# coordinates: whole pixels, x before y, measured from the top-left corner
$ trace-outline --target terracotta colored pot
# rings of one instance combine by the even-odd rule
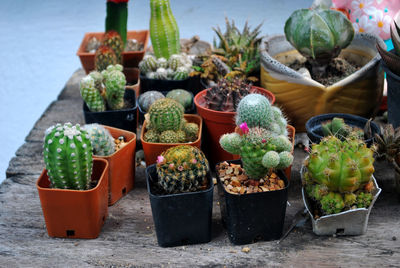
[[[124,67],[138,67],[138,64],[142,59],[146,51],[148,45],[149,35],[149,30],[143,30],[139,31],[127,31],[127,39],[135,39],[144,44],[144,49],[141,51],[136,51],[122,52],[122,59]],[[95,53],[86,52],[86,47],[88,42],[92,37],[96,37],[100,42],[105,32],[88,32],[90,33],[85,33],[84,37],[80,46],[77,52],[77,56],[78,55],[82,64],[82,66],[87,74],[91,71],[95,69],[94,58],[95,60]]]
[[[108,156],[94,156],[100,158],[107,160],[109,167],[108,171],[109,175],[109,195],[108,204],[112,205],[134,188],[135,174],[135,158],[136,140],[136,136],[134,133],[120,129],[107,126],[104,126],[111,134],[115,140],[117,138],[120,136],[125,136],[126,145],[112,154]]]
[[[79,190],[57,189],[49,188],[50,184],[46,170],[45,168],[36,183],[48,233],[50,237],[73,238],[97,238],[108,214],[108,208],[107,204],[108,198],[108,162],[103,159],[94,158],[93,165],[92,180],[98,180],[96,187],[89,190]]]
[[[193,142],[189,143],[153,143],[144,141],[144,134],[146,130],[146,120],[143,124],[141,133],[141,137],[140,137],[145,156],[146,166],[156,163],[157,157],[163,152],[172,147],[179,145],[189,145],[194,146],[200,149],[201,145],[202,127],[203,121],[201,117],[197,115],[185,114],[184,117],[187,121],[187,122],[191,122],[195,123],[199,125],[199,131],[197,140]]]
[[[222,161],[235,159],[239,159],[239,156],[228,153],[221,148],[219,144],[219,140],[222,135],[226,133],[234,132],[236,126],[234,118],[237,112],[229,112],[217,111],[205,108],[205,101],[204,97],[208,89],[204,89],[195,96],[194,100],[195,106],[196,104],[198,114],[203,118],[204,122],[204,143],[203,150],[211,164],[212,168],[216,164]],[[256,89],[255,93],[259,93],[265,96],[270,100],[271,104],[273,104],[275,100],[275,96],[269,91],[259,87],[253,87]]]

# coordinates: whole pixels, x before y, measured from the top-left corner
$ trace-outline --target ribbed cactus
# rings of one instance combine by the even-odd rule
[[[139,68],[141,73],[143,74],[147,74],[147,73],[156,71],[158,67],[157,63],[157,59],[154,56],[150,55],[145,55],[142,60],[139,64]]]
[[[95,79],[90,75],[88,75],[81,80],[80,85],[80,92],[83,99],[91,112],[98,112],[105,111],[105,108],[106,109],[104,100],[100,92],[96,87]]]
[[[125,76],[121,71],[115,70],[110,71],[112,72],[107,73],[107,79],[105,80],[106,94],[107,103],[112,110],[116,110],[121,109],[124,107],[124,96],[125,92],[126,80]]]
[[[51,187],[56,188],[86,190],[88,189],[91,181],[92,167],[92,146],[87,132],[78,125],[73,126],[71,123],[65,123],[64,125],[58,124],[46,130],[43,153],[44,155],[44,160],[48,176],[51,183]]]
[[[182,145],[169,148],[169,149],[160,155],[157,160],[157,164],[158,184],[168,193],[176,193],[197,191],[207,186],[207,178],[206,176],[209,170],[209,164],[202,151],[192,146]]]
[[[126,44],[127,36],[127,23],[128,11],[127,4],[128,0],[121,0],[117,1],[113,0],[108,0],[106,6],[106,13],[105,28],[106,32],[113,30],[117,31],[121,37],[123,44]]]
[[[103,45],[102,45],[96,50],[95,57],[95,69],[100,72],[104,70],[110,65],[114,65],[118,63],[118,60],[116,55],[113,49],[107,46]]]
[[[163,131],[160,135],[159,140],[160,143],[179,143],[180,141],[179,137],[177,136],[177,132],[172,130],[165,130],[167,131]]]
[[[329,214],[341,212],[344,208],[358,207],[360,203],[368,207],[372,199],[371,189],[372,177],[374,170],[373,161],[374,163],[373,153],[372,149],[368,148],[364,142],[352,136],[342,141],[333,135],[322,139],[319,144],[313,144],[309,158],[304,161],[306,171],[303,177],[303,183],[311,190],[308,191],[310,197],[319,202],[324,213]],[[312,189],[318,185],[320,189],[326,189],[323,191],[316,191]]]
[[[178,67],[182,67],[185,64],[183,59],[181,55],[177,54],[174,54],[173,56],[172,54],[168,60],[168,64],[169,68],[170,68],[174,71],[176,71]]]
[[[101,44],[109,47],[113,49],[117,58],[117,62],[120,64],[122,64],[122,53],[124,49],[124,42],[121,38],[117,31],[113,30],[110,30],[105,33]]]
[[[188,78],[189,74],[188,69],[187,71],[186,67],[178,67],[173,77],[173,80],[183,80],[187,78]]]
[[[185,123],[183,127],[183,131],[185,132],[186,136],[186,141],[190,142],[194,142],[198,138],[199,126],[195,123]]]
[[[286,22],[284,30],[287,40],[312,64],[312,70],[314,74],[319,74],[324,72],[326,67],[332,59],[338,56],[341,50],[349,45],[353,39],[354,35],[354,30],[352,24],[343,13],[334,10],[319,8],[313,9],[304,9],[296,10],[289,18]]]
[[[139,106],[143,112],[147,112],[152,104],[157,100],[165,97],[161,92],[157,91],[147,91],[142,94],[140,94],[138,101]]]
[[[172,54],[176,54],[180,53],[180,45],[179,30],[175,19],[172,13],[169,0],[150,0],[151,15],[150,24],[150,35],[154,53],[157,58],[163,57],[169,59]]]
[[[193,96],[189,91],[182,89],[175,89],[170,91],[169,91],[166,96],[166,98],[170,98],[175,100],[181,104],[182,104],[185,109],[186,110],[191,108],[193,103]]]
[[[149,128],[154,129],[159,132],[162,132],[168,130],[173,130],[175,131],[181,129],[183,122],[183,117],[184,109],[182,105],[176,101],[172,99],[166,98],[162,98],[164,99],[159,99],[154,102],[151,106],[149,110],[149,119],[148,123]]]
[[[106,129],[102,126],[98,124],[88,124],[83,127],[87,132],[88,132],[93,150],[93,154],[99,156],[107,156],[113,154],[115,151],[115,144],[114,139],[108,130]]]

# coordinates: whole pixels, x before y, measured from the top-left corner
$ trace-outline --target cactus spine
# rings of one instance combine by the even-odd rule
[[[153,47],[154,53],[157,58],[163,57],[167,59],[173,54],[177,54],[180,53],[180,47],[179,30],[175,19],[172,13],[169,0],[150,0],[151,15],[150,24],[150,32],[151,40]]]
[[[73,189],[84,190],[88,189],[91,180],[92,168],[92,146],[88,135],[86,131],[80,128],[79,124],[74,126],[70,123],[65,123],[64,125],[58,124],[49,128],[46,131],[44,143],[44,160],[51,185],[54,188]]]
[[[89,125],[84,125],[84,128],[88,133],[91,143],[93,150],[93,154],[99,156],[107,156],[113,154],[115,151],[115,144],[114,139],[108,130],[106,129],[102,126],[98,124],[87,124]]]

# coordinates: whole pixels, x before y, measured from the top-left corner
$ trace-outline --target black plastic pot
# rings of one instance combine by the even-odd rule
[[[132,105],[132,108],[120,110],[109,110],[102,112],[90,112],[85,102],[83,105],[83,109],[85,121],[88,124],[93,123],[97,123],[129,131],[136,133],[137,121],[137,107],[136,100],[135,91],[131,90],[125,90],[124,99]]]
[[[193,192],[165,195],[155,195],[155,189],[157,185],[158,178],[156,170],[156,163],[146,168],[146,173],[147,187],[149,195],[153,218],[155,226],[158,243],[160,247],[169,247],[190,244],[205,243],[211,241],[211,226],[213,197],[213,185],[211,176],[208,173],[209,188],[205,190],[197,192]]]
[[[321,124],[327,121],[331,120],[335,117],[343,118],[346,124],[350,125],[352,127],[357,127],[363,129],[368,120],[368,119],[356,115],[340,113],[331,113],[329,114],[323,114],[312,117],[306,122],[306,128],[307,134],[310,140],[314,143],[319,143],[323,137],[322,126]],[[381,132],[379,126],[375,123],[371,121],[372,138],[365,140],[365,141],[368,146],[372,145],[374,138],[373,138],[375,134],[380,134]]]
[[[184,89],[191,92],[195,95],[200,91],[201,87],[198,77],[189,77],[183,80],[169,80],[151,79],[144,76],[140,73],[140,93],[143,93],[147,91],[153,90],[167,92],[174,89]]]
[[[238,245],[252,243],[261,240],[275,240],[280,238],[283,230],[287,203],[288,191],[289,183],[283,171],[278,171],[277,175],[284,180],[286,187],[280,190],[247,194],[232,194],[226,191],[217,173],[218,189],[218,195],[220,203],[223,224],[227,228],[228,236],[231,242]],[[228,163],[241,164],[241,160],[229,160]]]
[[[387,94],[388,116],[388,122],[393,125],[394,129],[400,126],[400,76],[397,75],[392,72],[386,65],[382,60],[382,67],[386,73],[387,85]]]

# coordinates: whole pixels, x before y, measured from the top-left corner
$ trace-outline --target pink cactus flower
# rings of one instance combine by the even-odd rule
[[[266,139],[262,139],[262,143],[265,143],[266,141]]]
[[[157,157],[157,163],[159,164],[164,162],[165,158],[164,157],[160,155],[160,156]]]
[[[240,126],[239,126],[243,133],[246,134],[249,132],[249,129],[246,122],[242,122],[244,123],[240,124]]]
[[[174,167],[174,163],[170,163],[169,166],[170,169],[173,169]]]
[[[195,164],[197,163],[197,160],[196,159],[192,159],[192,163]]]
[[[183,171],[184,167],[183,169],[183,166],[179,166],[178,169],[179,171]]]

